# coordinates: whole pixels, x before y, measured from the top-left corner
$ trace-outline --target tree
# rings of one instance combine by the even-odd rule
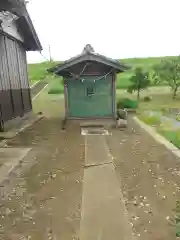
[[[131,84],[128,88],[127,90],[129,93],[133,93],[133,92],[137,91],[137,100],[139,100],[140,96],[140,91],[144,90],[145,89],[150,85],[149,74],[148,72],[143,72],[142,68],[139,67],[135,69],[135,73],[130,79]]]
[[[173,99],[175,99],[177,95],[178,90],[180,87],[180,56],[175,59],[171,59],[162,61],[161,62],[160,64],[154,66],[154,80],[155,84],[166,84],[170,87],[172,91],[172,95]]]

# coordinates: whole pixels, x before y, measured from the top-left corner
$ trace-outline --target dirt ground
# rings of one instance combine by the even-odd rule
[[[71,128],[66,132],[62,132],[60,126],[59,118],[51,119],[44,119],[32,128],[15,138],[8,146],[28,146],[32,147],[31,153],[27,156],[23,165],[19,166],[6,183],[2,185],[0,190],[1,194],[0,207],[1,218],[0,219],[0,239],[8,240],[29,239],[37,240],[52,239],[77,239],[79,228],[82,190],[82,185],[84,157],[84,144],[83,139],[79,133],[78,128]]]
[[[79,234],[81,213],[82,191],[84,168],[84,138],[80,134],[79,126],[73,124],[65,131],[61,131],[59,103],[60,99],[48,97],[42,94],[35,103],[35,110],[45,112],[46,118],[42,120],[10,142],[9,146],[22,146],[33,148],[24,160],[0,187],[0,239],[5,240],[44,240],[48,239],[57,240],[79,240]],[[169,223],[169,219],[172,215],[172,210],[180,196],[180,161],[163,146],[158,143],[130,120],[128,129],[122,131],[115,129],[110,129],[112,135],[106,137],[108,147],[114,159],[114,163],[119,182],[119,185],[122,190],[133,229],[139,239],[145,240],[175,240],[175,230]]]
[[[120,186],[122,189],[127,208],[129,213],[129,217],[134,231],[139,237],[138,239],[147,240],[171,240],[176,239],[175,234],[175,228],[170,225],[169,220],[172,216],[176,201],[180,199],[180,161],[168,150],[164,146],[159,144],[150,136],[130,119],[129,124],[129,129],[122,131],[113,130],[112,136],[106,138],[111,152],[114,157],[114,162],[117,175],[119,179]]]

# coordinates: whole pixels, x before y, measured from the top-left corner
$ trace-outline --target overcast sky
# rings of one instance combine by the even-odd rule
[[[42,53],[48,59],[48,46],[51,45],[51,53],[54,60],[65,60],[81,52],[85,44],[90,43],[97,52],[116,59],[121,58],[138,57],[157,56],[180,55],[180,0],[93,0],[89,1],[83,0],[32,0],[28,5],[29,12],[39,37],[44,49]],[[37,62],[46,60],[38,53],[28,53],[28,62]]]

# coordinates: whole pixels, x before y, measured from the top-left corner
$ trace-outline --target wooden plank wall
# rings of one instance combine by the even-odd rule
[[[1,119],[5,122],[19,116],[23,116],[27,112],[31,111],[32,107],[31,102],[29,85],[27,73],[26,53],[22,46],[16,41],[11,39],[6,36],[0,35],[0,107]]]

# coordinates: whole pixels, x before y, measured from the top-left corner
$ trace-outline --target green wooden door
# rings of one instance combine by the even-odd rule
[[[69,117],[75,117],[79,118],[88,117],[109,117],[113,115],[112,104],[112,77],[108,77],[105,79],[98,80],[97,81],[98,77],[83,77],[84,81],[78,80],[74,80],[70,79],[67,81],[68,89],[68,99]]]

